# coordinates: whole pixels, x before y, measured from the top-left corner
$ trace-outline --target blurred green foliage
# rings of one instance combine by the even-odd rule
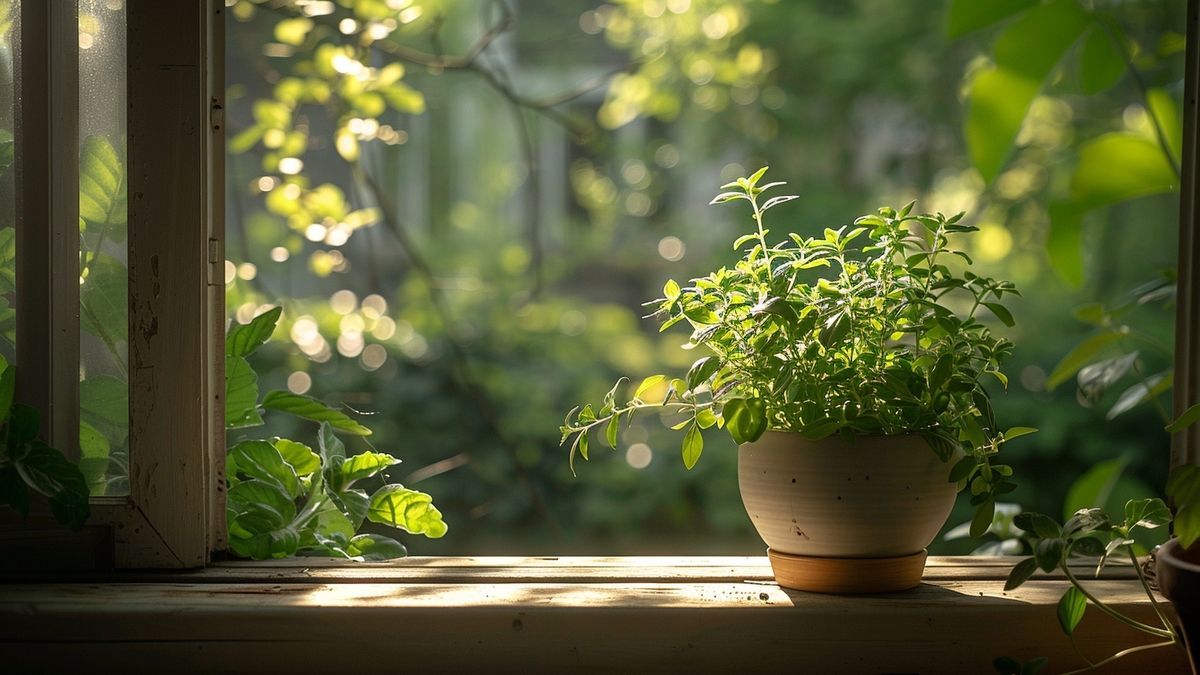
[[[229,10],[227,66],[230,129],[227,294],[233,320],[246,323],[266,304],[283,304],[284,319],[258,357],[264,387],[288,389],[375,414],[369,425],[404,458],[392,477],[435,496],[455,532],[413,553],[756,553],[761,547],[739,502],[732,442],[713,434],[695,471],[678,471],[677,445],[658,418],[644,417],[623,433],[624,454],[594,453],[589,470],[573,480],[556,442],[563,403],[599,397],[617,376],[683,369],[694,359],[640,316],[639,299],[658,293],[665,280],[732,263],[731,226],[704,210],[710,187],[763,164],[792,179],[802,198],[779,207],[775,235],[812,234],[845,224],[870,204],[917,201],[921,211],[970,212],[979,232],[965,246],[985,275],[1011,279],[1027,293],[1011,305],[1017,318],[1010,390],[993,392],[998,423],[1042,429],[1008,452],[1022,480],[1012,499],[1034,510],[1057,513],[1073,480],[1098,463],[1125,456],[1120,493],[1157,494],[1165,482],[1167,437],[1146,405],[1105,421],[1120,392],[1082,408],[1071,386],[1046,390],[1047,374],[1093,328],[1066,318],[1085,302],[1118,306],[1125,291],[1173,264],[1177,201],[1145,149],[1182,95],[1182,1],[1098,3],[1075,12],[1060,2],[950,3],[916,10],[899,0],[834,3],[631,0],[616,3],[369,0],[237,2]],[[1170,311],[1134,301],[1122,319],[1166,346],[1172,341]],[[1114,52],[1096,36],[1117,27],[1140,79],[1116,72]],[[1147,373],[1168,368],[1166,357],[1147,353]],[[1055,37],[1026,50],[1012,48],[1048,31]],[[1118,181],[1129,174],[1154,179],[1135,189]],[[947,542],[939,552],[971,551],[971,542]],[[967,10],[975,6],[1010,8],[990,16]],[[995,94],[1008,82],[1022,97]],[[1000,119],[1004,133],[979,132]]]

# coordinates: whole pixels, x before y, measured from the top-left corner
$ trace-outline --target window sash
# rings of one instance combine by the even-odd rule
[[[129,268],[130,272],[130,496],[93,499],[93,522],[112,528],[116,565],[124,567],[196,567],[208,563],[212,551],[225,548],[223,385],[224,283],[223,2],[167,3],[156,0],[129,0],[128,91]],[[19,71],[22,88],[17,111],[18,361],[18,398],[40,410],[49,442],[77,456],[79,340],[78,285],[78,56],[76,3],[27,1],[21,3]],[[1198,0],[1189,0],[1185,81],[1183,178],[1181,183],[1174,405],[1177,414],[1200,401],[1200,235],[1196,224],[1198,91]],[[1200,462],[1200,424],[1172,437],[1171,466]]]
[[[117,567],[200,567],[208,562],[212,550],[223,547],[225,518],[220,470],[224,453],[223,410],[224,383],[223,204],[223,1],[209,0],[201,3],[128,0],[127,129],[129,314],[130,495],[93,499],[91,524],[109,527]],[[78,458],[79,399],[78,78],[78,17],[76,3],[27,1],[20,4],[20,106],[17,112],[18,398],[40,410],[48,442]]]
[[[1200,0],[1189,0],[1187,10],[1185,66],[1185,86],[1183,111],[1184,131],[1181,171],[1175,351],[1174,408],[1176,416],[1200,402],[1200,227],[1197,223],[1197,194],[1200,190],[1200,177],[1197,173],[1198,96],[1200,92]],[[1173,435],[1170,460],[1172,468],[1186,464],[1200,464],[1200,424],[1195,424],[1183,431]]]

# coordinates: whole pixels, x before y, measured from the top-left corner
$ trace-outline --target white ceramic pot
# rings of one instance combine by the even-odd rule
[[[947,480],[952,463],[942,462],[922,437],[914,435],[862,437],[850,442],[836,436],[814,441],[795,433],[768,431],[757,441],[740,445],[738,463],[739,485],[744,505],[757,531],[772,551],[799,556],[852,558],[883,558],[913,555],[923,551],[947,520],[957,493],[956,485]]]

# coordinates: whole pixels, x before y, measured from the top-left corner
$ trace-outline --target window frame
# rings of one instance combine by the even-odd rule
[[[1183,138],[1181,166],[1175,341],[1175,364],[1173,407],[1176,416],[1200,402],[1200,226],[1197,222],[1197,194],[1200,190],[1200,177],[1197,173],[1197,134],[1200,111],[1197,101],[1200,89],[1200,0],[1189,0],[1186,12],[1185,88],[1183,106]],[[1200,464],[1200,423],[1172,435],[1170,467],[1175,468],[1187,464]]]
[[[226,544],[224,504],[224,168],[224,2],[215,0],[198,3],[128,0],[128,82],[127,161],[129,205],[130,496],[93,498],[92,523],[107,530],[88,534],[88,547],[112,538],[112,563],[119,567],[189,568],[205,566]],[[46,82],[46,87],[22,87],[16,118],[17,177],[18,399],[40,411],[48,441],[78,457],[78,250],[75,225],[78,219],[78,64],[76,3],[25,1],[20,4],[20,82]],[[1196,223],[1198,94],[1198,0],[1189,0],[1187,9],[1183,148],[1180,202],[1174,407],[1177,414],[1200,401],[1200,232]],[[1170,467],[1200,462],[1200,424],[1171,437]],[[48,516],[43,504],[34,523],[45,523]],[[44,304],[20,300],[45,297]]]
[[[224,544],[223,461],[224,335],[223,42],[224,3],[218,0],[196,3],[127,0],[127,152],[129,308],[129,496],[92,498],[90,526],[108,529],[112,559],[96,561],[120,567],[188,568],[204,566]],[[78,3],[25,0],[20,6],[19,105],[16,116],[17,184],[17,324],[18,400],[39,410],[47,442],[78,458],[79,383],[78,108]],[[46,527],[46,504],[35,505],[34,529]]]

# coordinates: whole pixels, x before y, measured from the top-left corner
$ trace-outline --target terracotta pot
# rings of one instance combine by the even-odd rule
[[[1172,601],[1183,631],[1193,674],[1197,672],[1197,665],[1200,661],[1200,599],[1200,545],[1194,545],[1191,549],[1183,550],[1177,539],[1172,539],[1155,550],[1157,584],[1163,595]]]
[[[925,561],[924,548],[933,540],[948,517],[957,495],[956,485],[947,481],[951,463],[941,461],[923,438],[915,435],[860,437],[851,442],[835,436],[813,442],[796,433],[767,431],[757,442],[743,444],[739,450],[739,484],[746,511],[769,550],[777,580],[786,587],[827,592],[878,592],[908,589],[919,584]]]

